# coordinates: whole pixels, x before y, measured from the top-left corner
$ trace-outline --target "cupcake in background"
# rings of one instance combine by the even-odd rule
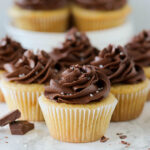
[[[18,60],[22,55],[25,51],[26,50],[22,48],[21,44],[15,41],[14,41],[8,37],[5,38],[0,41],[0,80],[1,80],[3,75],[5,72],[4,65],[7,63],[11,63],[13,64],[17,62]],[[2,93],[0,89],[0,102],[4,102],[4,98]]]
[[[125,47],[129,56],[134,60],[134,62],[142,67],[143,67],[144,71],[146,75],[146,77],[150,79],[150,31],[145,31],[147,30],[143,31],[133,38]],[[149,92],[148,100],[150,100],[150,94]]]
[[[53,59],[57,62],[58,66],[59,66],[63,69],[64,68],[66,68],[72,65],[77,65],[75,64],[83,65],[90,64],[90,62],[94,60],[95,56],[98,55],[98,51],[99,52],[96,48],[92,46],[87,36],[83,33],[79,32],[76,28],[72,28],[67,34],[65,42],[64,42],[60,48],[55,48],[50,54]]]
[[[114,112],[112,117],[112,121],[126,121],[134,119],[138,117],[141,113],[142,112],[145,101],[146,101],[149,89],[149,80],[145,78],[144,72],[142,68],[138,65],[134,64],[134,62],[130,59],[125,50],[123,47],[119,46],[116,48],[111,45],[110,44],[107,48],[103,49],[91,64],[99,67],[103,73],[104,72],[107,75],[111,82],[112,87],[111,88],[111,93],[115,95],[118,100],[118,104]]]
[[[48,32],[64,32],[68,28],[69,16],[69,9],[67,0],[23,0],[15,0],[15,2],[14,6],[10,9],[9,14],[12,19],[12,23],[17,27],[22,29],[35,31]]]
[[[131,10],[127,3],[127,0],[97,0],[99,1],[93,0],[74,0],[74,2],[72,6],[72,13],[74,17],[74,21],[79,30],[84,31],[100,30],[114,27],[118,26],[124,23],[125,23],[126,20]]]
[[[43,51],[38,51],[40,52],[36,55],[31,51],[26,51],[22,57],[14,64],[5,64],[5,69],[7,72],[5,76],[6,79],[2,80],[1,84],[1,88],[3,92],[6,102],[10,110],[18,109],[20,110],[22,115],[21,118],[22,120],[37,121],[44,121],[42,113],[38,104],[38,98],[44,91],[44,86],[49,83],[49,82],[51,78],[55,73],[55,71],[51,68],[53,68],[55,64],[54,62],[47,53]]]
[[[106,75],[103,74],[98,67],[96,67],[89,65],[73,65],[68,69],[63,72],[59,80],[51,80],[50,85],[45,88],[45,94],[39,98],[39,103],[41,108],[48,128],[52,137],[56,139],[64,142],[79,143],[83,143],[95,141],[100,139],[105,133],[109,125],[111,117],[117,103],[117,101],[114,96],[110,92],[110,82]]]

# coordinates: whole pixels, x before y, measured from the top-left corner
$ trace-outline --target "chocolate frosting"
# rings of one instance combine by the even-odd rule
[[[61,48],[57,48],[53,50],[50,54],[55,61],[63,68],[69,67],[69,66],[78,64],[83,65],[90,64],[91,61],[94,60],[95,56],[98,55],[98,50],[92,46],[88,38],[84,33],[80,33],[76,28],[74,28],[70,30],[67,35],[66,40],[63,44]]]
[[[83,7],[90,9],[105,10],[110,11],[108,10],[112,11],[110,10],[116,10],[121,8],[126,5],[127,1],[128,0],[74,0],[77,4]]]
[[[96,101],[99,101],[108,96],[110,89],[110,82],[106,75],[105,75],[101,72],[99,68],[91,65],[83,65],[85,66],[77,65],[73,65],[68,69],[64,71],[61,75],[61,76],[60,80],[53,80],[53,78],[50,82],[50,85],[45,88],[45,95],[48,99],[53,100],[59,103],[76,104],[85,104]]]
[[[5,38],[0,41],[0,70],[4,70],[4,64],[8,63],[12,63],[13,64],[17,62],[20,57],[21,57],[25,50],[25,49],[22,48],[21,44],[17,42],[12,40],[8,37]]]
[[[66,5],[68,0],[15,0],[15,4],[20,7],[22,8],[34,10],[48,10],[61,8],[66,6],[64,5]]]
[[[145,67],[150,66],[150,31],[144,31],[142,32],[138,35],[134,37],[130,43],[128,43],[125,47],[127,51],[129,56],[136,62],[134,63],[141,65],[143,67]]]
[[[111,45],[109,45],[109,46],[100,52],[99,54],[91,64],[97,66],[99,66],[102,71],[107,75],[110,80],[112,84],[121,84],[119,83],[128,84],[133,84],[138,83],[146,79],[145,78],[144,72],[140,66],[134,64],[134,62],[130,59],[125,50],[123,47],[119,46],[116,48]]]
[[[23,56],[23,57],[19,59],[17,63],[13,65],[11,64],[5,64],[5,68],[8,73],[6,74],[6,78],[10,81],[12,81],[25,84],[33,84],[31,83],[45,84],[49,82],[51,78],[54,74],[54,70],[51,68],[53,68],[55,63],[54,62],[47,53],[43,51],[39,51],[37,55],[33,54],[33,52],[31,51],[26,51]]]

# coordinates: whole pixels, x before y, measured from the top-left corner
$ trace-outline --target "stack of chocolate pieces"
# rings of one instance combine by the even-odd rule
[[[5,126],[9,124],[9,125],[11,132],[12,135],[23,135],[30,131],[30,130],[34,129],[34,124],[31,123],[27,121],[15,121],[21,117],[21,112],[19,110],[15,110],[11,112],[0,118],[0,127],[1,127]]]

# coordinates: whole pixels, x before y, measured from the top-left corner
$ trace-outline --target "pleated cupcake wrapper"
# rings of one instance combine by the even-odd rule
[[[57,14],[57,13],[53,15],[49,14],[51,15],[46,14],[46,16],[43,11],[43,14],[38,13],[40,14],[38,15],[34,15],[34,10],[33,13],[29,14],[29,11],[27,15],[21,15],[21,13],[20,11],[20,15],[16,15],[16,11],[14,14],[13,12],[13,8],[10,12],[10,16],[12,17],[13,24],[17,27],[22,29],[34,31],[49,32],[63,32],[67,30],[68,24],[69,12],[64,12]],[[19,11],[18,12],[19,14]]]
[[[112,121],[126,121],[131,120],[136,118],[140,115],[142,111],[146,100],[147,100],[147,96],[149,91],[149,88],[149,87],[142,90],[135,92],[136,93],[121,94],[117,93],[119,94],[112,93],[114,92],[111,93],[118,99],[118,103],[112,116]]]
[[[109,125],[112,114],[116,106],[117,102],[117,100],[115,100],[113,104],[109,104],[105,106],[99,107],[95,109],[79,108],[63,108],[52,105],[48,105],[42,101],[42,100],[41,96],[39,99],[39,103],[41,107],[48,129],[49,127],[50,135],[56,139],[64,142],[79,143],[83,143],[95,141],[100,139],[105,133]]]
[[[38,97],[42,95],[44,93],[42,92],[26,91],[16,90],[7,87],[1,86],[2,91],[4,95],[5,99],[9,109],[12,110],[19,109],[21,112],[21,120],[38,121],[42,121],[44,120],[40,107],[38,103]]]
[[[73,5],[73,9],[72,13],[73,12],[74,19],[76,26],[80,29],[78,30],[85,31],[101,30],[105,29],[115,27],[120,25],[124,23],[125,23],[127,17],[130,11],[131,11],[129,7],[125,10],[121,12],[121,11],[115,14],[112,12],[111,16],[110,14],[106,17],[107,12],[105,13],[100,14],[100,16],[96,15],[91,15],[90,11],[89,9],[89,14],[88,16],[86,11],[84,16],[84,11],[83,9],[82,12],[83,14],[80,14],[80,11],[78,9],[74,8],[74,6]],[[111,17],[108,17],[109,16]]]
[[[1,88],[0,89],[0,102],[5,102],[5,101]],[[1,80],[3,75],[5,71],[0,70],[0,88],[1,86]]]
[[[0,102],[5,102],[5,100],[2,92],[0,88]]]

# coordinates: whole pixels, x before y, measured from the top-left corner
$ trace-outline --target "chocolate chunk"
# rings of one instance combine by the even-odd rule
[[[109,139],[110,138],[106,138],[104,135],[102,138],[101,136],[100,142],[104,142],[103,143],[108,141]]]
[[[121,140],[122,139],[126,139],[128,137],[125,135],[121,135],[123,136],[119,136]]]
[[[0,126],[2,127],[10,123],[15,121],[17,119],[21,117],[21,112],[19,110],[15,110],[11,112],[0,118]]]
[[[14,135],[23,135],[30,131],[30,130],[34,129],[34,124],[30,123],[27,121],[15,121],[11,123],[10,123],[9,127],[10,125],[11,134]]]
[[[118,133],[115,135],[123,135],[123,133]]]
[[[121,143],[125,145],[130,146],[130,143],[129,143],[125,141],[121,141]]]

